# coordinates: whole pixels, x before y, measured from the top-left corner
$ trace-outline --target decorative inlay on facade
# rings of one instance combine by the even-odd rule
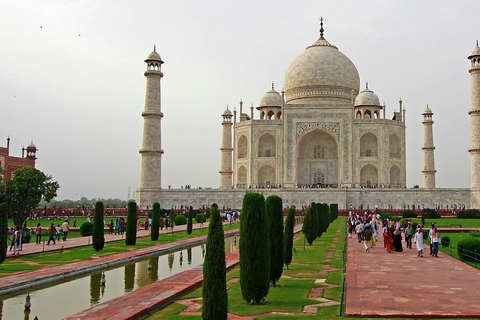
[[[307,132],[315,128],[320,128],[333,134],[338,138],[339,138],[340,134],[340,126],[338,122],[328,122],[324,123],[320,122],[300,122],[296,124],[296,137],[297,139],[306,132]]]

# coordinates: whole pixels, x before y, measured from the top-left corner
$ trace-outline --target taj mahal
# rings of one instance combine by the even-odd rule
[[[321,22],[320,37],[293,60],[285,72],[284,89],[278,92],[273,83],[257,106],[244,107],[242,100],[234,110],[226,109],[222,115],[222,129],[220,189],[161,189],[161,162],[163,151],[161,145],[161,98],[162,60],[156,49],[146,58],[147,69],[145,73],[147,80],[144,119],[140,188],[136,192],[136,200],[140,208],[147,208],[157,201],[164,209],[185,205],[197,207],[214,203],[227,207],[241,209],[243,196],[247,190],[261,192],[266,196],[275,194],[281,197],[285,205],[303,206],[312,202],[338,203],[341,209],[356,207],[401,209],[412,205],[433,208],[448,204],[464,205],[468,208],[480,208],[480,49],[477,44],[469,58],[471,62],[471,106],[468,112],[471,118],[471,188],[436,188],[432,110],[427,106],[419,121],[423,126],[423,185],[419,188],[406,188],[406,138],[405,109],[400,99],[397,109],[389,111],[367,84],[361,85],[358,71],[352,61],[324,37],[323,21]]]

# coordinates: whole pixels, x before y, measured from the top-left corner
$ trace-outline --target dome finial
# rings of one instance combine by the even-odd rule
[[[321,24],[320,22],[320,31],[319,29],[320,33],[320,36],[323,40],[323,35],[324,31],[323,26],[323,17],[321,17],[320,20]]]
[[[366,82],[366,88],[368,91],[368,79]]]
[[[272,90],[274,90],[274,81],[272,81]]]
[[[154,52],[156,52],[156,45],[154,45]]]
[[[476,47],[480,46],[478,44],[478,40],[476,40]]]

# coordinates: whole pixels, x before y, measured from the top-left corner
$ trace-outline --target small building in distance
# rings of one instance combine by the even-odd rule
[[[4,179],[11,179],[13,172],[19,169],[26,167],[31,167],[35,168],[36,154],[37,149],[32,140],[26,148],[22,148],[22,157],[11,156],[9,150],[10,152],[10,136],[7,139],[7,147],[0,147],[0,167],[2,170]],[[25,155],[25,150],[26,152],[26,158]]]

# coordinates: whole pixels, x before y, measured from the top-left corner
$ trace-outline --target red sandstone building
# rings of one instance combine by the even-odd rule
[[[11,179],[12,173],[16,170],[26,167],[31,167],[35,168],[36,154],[37,149],[33,142],[33,140],[26,148],[22,148],[22,157],[10,156],[9,151],[10,138],[8,136],[7,141],[7,148],[0,147],[0,168],[2,168],[4,173],[5,173],[4,178]],[[25,158],[25,150],[27,154]]]

